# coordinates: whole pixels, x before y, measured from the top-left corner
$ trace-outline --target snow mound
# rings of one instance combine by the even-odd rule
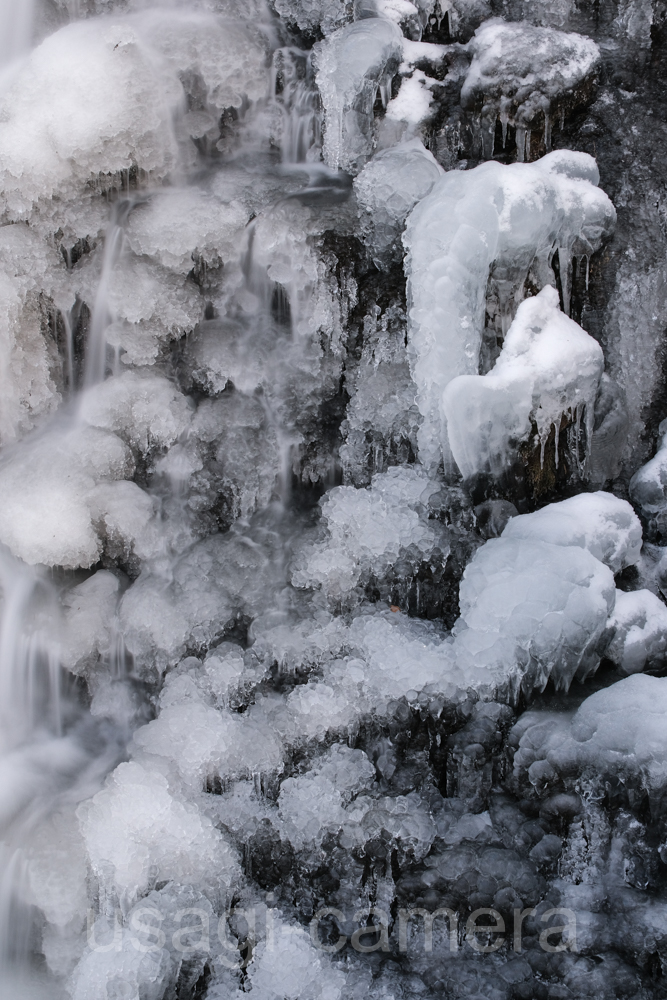
[[[641,525],[629,503],[609,493],[600,491],[590,494],[581,494],[546,506],[535,512],[511,519],[503,531],[503,538],[543,541],[553,544],[569,546],[575,545],[586,549],[616,574],[639,561],[642,544]]]
[[[554,115],[559,101],[590,80],[600,65],[600,49],[591,39],[575,33],[566,33],[549,28],[535,27],[526,23],[508,23],[500,19],[493,19],[479,27],[467,47],[473,58],[461,91],[461,104],[467,110],[481,113],[484,120],[494,128],[499,117],[505,131],[508,122],[517,127],[518,160],[523,160],[526,131],[536,124],[535,118],[544,119],[545,139],[549,147],[550,116]]]
[[[632,592],[617,591],[614,612],[608,624],[613,631],[613,638],[606,652],[606,656],[619,666],[624,675],[642,672],[663,672],[667,661],[667,606],[655,595],[646,589]]]
[[[543,689],[550,677],[557,689],[567,690],[574,676],[583,679],[599,665],[608,617],[614,606],[615,590],[612,572],[585,549],[503,535],[500,539],[491,539],[477,551],[464,573],[460,588],[461,623],[457,640],[467,646],[478,637],[491,644],[508,640],[515,645],[519,664],[523,660],[520,682],[526,692]],[[470,637],[461,624],[473,633]],[[522,519],[514,518],[509,525]]]
[[[405,263],[408,282],[410,364],[418,390],[417,402],[424,419],[418,435],[421,461],[429,467],[436,466],[442,457],[440,404],[446,385],[458,375],[477,375],[488,294],[507,326],[523,294],[527,275],[540,289],[554,281],[549,264],[557,249],[560,261],[566,313],[569,309],[568,269],[572,255],[591,254],[614,228],[615,211],[607,196],[590,181],[596,164],[585,154],[560,151],[546,156],[534,164],[502,165],[491,161],[470,171],[448,171],[410,214],[403,240],[408,252]]]
[[[557,290],[548,285],[537,295],[520,304],[495,366],[486,376],[463,375],[453,379],[446,385],[442,402],[451,452],[465,479],[480,471],[500,475],[510,464],[518,444],[529,437],[534,422],[540,440],[542,460],[549,433],[555,427],[555,452],[558,465],[558,439],[562,416],[567,415],[578,424],[585,412],[587,442],[591,441],[594,417],[594,405],[604,365],[603,353],[598,343],[560,310]]]

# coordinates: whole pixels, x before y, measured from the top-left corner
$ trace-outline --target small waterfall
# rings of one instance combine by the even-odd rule
[[[274,55],[272,71],[273,92],[282,114],[281,150],[283,165],[314,163],[321,158],[321,127],[322,117],[319,92],[316,86],[311,53],[292,47],[285,47],[277,50]]]
[[[106,230],[101,272],[90,323],[90,327],[87,340],[83,386],[85,390],[104,380],[107,367],[107,348],[106,333],[114,318],[110,302],[110,295],[114,269],[123,251],[124,237],[124,225],[135,203],[129,199],[121,199],[112,206],[110,219]]]

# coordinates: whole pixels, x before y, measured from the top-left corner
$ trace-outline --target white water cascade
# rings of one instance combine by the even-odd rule
[[[637,0],[585,6],[553,0],[436,0],[348,3],[336,0],[16,0],[0,7],[0,1000],[415,1000],[534,1000],[663,997],[667,954],[667,392],[663,360],[667,310],[667,265],[664,72],[667,50],[658,4]]]

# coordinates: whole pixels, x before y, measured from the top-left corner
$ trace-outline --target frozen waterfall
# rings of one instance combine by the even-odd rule
[[[667,166],[667,27],[660,0],[141,0],[6,0],[0,3],[0,1000],[593,1000],[667,997]]]

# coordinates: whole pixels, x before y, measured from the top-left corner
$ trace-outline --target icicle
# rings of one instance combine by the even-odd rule
[[[570,251],[561,246],[558,250],[560,277],[563,300],[563,310],[566,315],[570,316],[570,298],[571,276],[572,259]]]
[[[589,267],[590,259],[589,255],[585,255],[586,265],[585,288],[588,293],[589,287]]]
[[[555,466],[556,470],[558,469],[559,459],[559,442],[560,426],[562,415],[558,415],[556,421],[554,421],[555,442]]]
[[[517,162],[524,162],[525,152],[526,131],[524,127],[517,125],[516,130]]]
[[[549,113],[545,111],[544,118],[544,141],[547,152],[549,152],[551,148],[551,124],[550,117]]]
[[[531,144],[532,133],[530,129],[526,130],[525,149],[525,162],[530,162]]]
[[[509,119],[506,113],[501,112],[500,116],[502,135],[502,145],[503,151],[506,146],[507,128]]]
[[[562,132],[564,130],[565,118],[565,110],[564,106],[561,106],[560,113],[560,128]]]
[[[60,315],[62,320],[65,333],[65,359],[66,369],[67,389],[69,394],[74,393],[74,357],[73,334],[72,326],[69,312],[61,312]]]

